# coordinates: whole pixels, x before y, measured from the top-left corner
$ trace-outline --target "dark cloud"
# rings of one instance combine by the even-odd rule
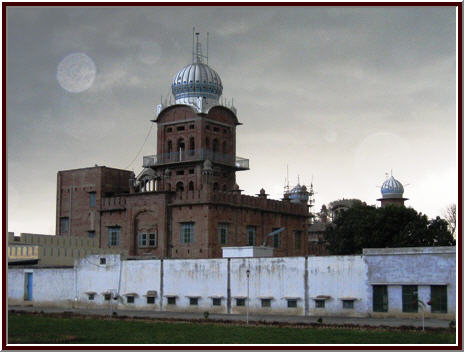
[[[238,174],[238,183],[251,195],[264,186],[274,198],[280,196],[288,163],[293,184],[299,174],[302,181],[308,183],[313,175],[317,191],[317,207],[336,198],[356,197],[374,203],[384,172],[394,167],[397,177],[414,185],[407,190],[411,205],[433,216],[455,199],[456,185],[450,181],[437,200],[419,193],[439,180],[451,180],[456,171],[455,112],[455,41],[455,9],[451,7],[342,7],[175,7],[74,8],[7,8],[7,126],[9,213],[10,231],[46,232],[53,228],[56,171],[63,169],[90,166],[95,163],[124,168],[134,158],[148,132],[156,104],[170,93],[170,82],[175,73],[191,61],[191,31],[193,26],[203,34],[210,31],[210,65],[221,75],[226,99],[233,99],[243,125],[238,128],[237,153],[250,159],[252,171]],[[87,54],[95,62],[97,73],[93,86],[82,93],[70,93],[61,88],[56,79],[57,66],[65,56],[77,52]],[[155,154],[155,129],[143,150],[142,155]],[[141,155],[132,167],[137,173],[141,167]],[[26,192],[25,183],[35,191]]]

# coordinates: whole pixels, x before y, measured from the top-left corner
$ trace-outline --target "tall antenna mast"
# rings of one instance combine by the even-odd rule
[[[206,48],[206,64],[208,65],[209,49],[209,32],[207,32]]]
[[[200,63],[202,62],[202,58],[201,45],[199,41],[199,37],[200,33],[198,32],[195,33],[196,37],[196,63]]]
[[[195,31],[195,27],[193,27],[192,32],[192,64],[194,61],[194,53],[195,49],[194,51],[195,46],[194,43]]]

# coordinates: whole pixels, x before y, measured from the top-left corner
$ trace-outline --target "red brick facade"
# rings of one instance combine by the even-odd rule
[[[232,110],[221,106],[213,107],[207,114],[195,112],[193,108],[185,105],[174,105],[163,110],[155,121],[158,125],[157,142],[158,155],[144,158],[145,169],[137,179],[130,171],[97,166],[90,168],[58,172],[57,201],[57,235],[96,236],[102,248],[112,247],[128,249],[131,255],[177,258],[207,258],[222,257],[222,246],[260,245],[264,243],[275,247],[274,256],[287,256],[312,254],[311,246],[307,236],[309,212],[307,204],[284,201],[270,200],[263,194],[257,197],[242,195],[235,182],[235,172],[248,169],[248,160],[235,158],[236,126],[240,124]],[[284,231],[273,237],[265,236],[274,230],[284,227]]]

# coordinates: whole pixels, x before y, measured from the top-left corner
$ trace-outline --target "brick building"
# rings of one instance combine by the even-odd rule
[[[136,177],[132,172],[100,166],[58,172],[57,201],[57,235],[97,237],[101,248],[119,248],[128,250],[130,255],[137,256],[145,255],[166,258],[212,258],[221,256],[223,246],[269,245],[274,247],[274,256],[289,256],[311,254],[311,246],[306,234],[310,217],[308,199],[312,192],[299,185],[285,194],[282,201],[268,199],[263,188],[257,196],[242,195],[236,181],[235,172],[249,170],[249,160],[236,156],[236,127],[240,125],[235,107],[221,103],[222,85],[219,75],[205,63],[197,38],[196,50],[193,63],[183,68],[175,76],[171,87],[176,102],[171,105],[166,103],[158,105],[156,119],[151,121],[157,124],[157,155],[143,157],[143,171]],[[278,229],[282,231],[268,236]]]

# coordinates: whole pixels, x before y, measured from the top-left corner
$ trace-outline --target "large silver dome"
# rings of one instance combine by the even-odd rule
[[[221,80],[217,72],[206,64],[199,62],[188,65],[181,69],[174,77],[172,84],[172,92],[176,100],[176,103],[184,103],[184,99],[195,98],[202,98],[211,99],[217,102],[222,93],[223,88]]]

